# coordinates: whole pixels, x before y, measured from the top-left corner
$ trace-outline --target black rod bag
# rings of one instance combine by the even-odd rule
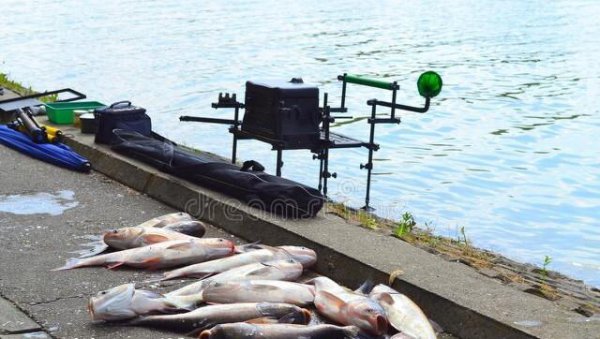
[[[275,176],[256,170],[257,166],[250,170],[225,162],[217,160],[209,155],[197,154],[186,151],[174,143],[157,135],[152,138],[136,132],[116,129],[113,132],[116,137],[116,142],[111,148],[120,153],[149,164],[165,172],[238,199],[253,207],[268,211],[288,219],[293,219],[314,217],[323,206],[324,198],[318,190],[287,179]]]

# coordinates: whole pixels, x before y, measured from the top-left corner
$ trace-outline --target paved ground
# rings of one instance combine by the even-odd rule
[[[78,249],[78,244],[84,242],[83,236],[98,233],[106,229],[137,224],[155,216],[173,212],[171,208],[140,194],[97,173],[81,174],[61,169],[27,157],[0,145],[0,268],[0,296],[11,303],[0,303],[0,338],[13,338],[2,333],[12,325],[1,310],[12,310],[12,304],[21,309],[53,336],[64,338],[165,338],[173,335],[141,328],[100,326],[91,324],[86,311],[86,299],[98,291],[123,283],[146,280],[147,272],[127,270],[110,271],[102,268],[89,268],[60,272],[51,272],[50,269],[61,266],[70,255],[66,252]],[[64,207],[74,206],[57,215],[42,213],[20,215],[1,211],[2,201],[7,202],[7,195],[22,195],[38,202],[28,205],[15,202],[15,207],[25,213],[32,213],[31,208],[46,209],[57,213],[60,208],[43,199],[49,196],[36,194],[47,193],[61,197],[60,191],[74,191],[73,200],[69,200],[69,192],[63,192],[60,201]],[[208,234],[212,236],[231,237],[220,230],[210,229]],[[37,338],[30,334],[29,338]]]

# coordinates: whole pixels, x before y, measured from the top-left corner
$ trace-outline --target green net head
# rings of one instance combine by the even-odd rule
[[[427,98],[432,98],[436,96],[441,92],[442,86],[442,79],[440,75],[432,71],[428,71],[422,74],[421,74],[417,82],[418,90],[420,95]]]

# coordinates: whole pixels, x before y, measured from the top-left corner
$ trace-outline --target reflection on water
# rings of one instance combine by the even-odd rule
[[[40,90],[67,86],[83,90],[91,98],[108,102],[128,99],[147,108],[156,131],[178,141],[229,157],[231,139],[224,126],[180,123],[177,116],[200,114],[229,119],[233,113],[208,108],[219,92],[232,91],[243,97],[244,80],[300,76],[320,86],[333,103],[339,101],[341,88],[335,76],[347,72],[399,81],[399,101],[411,105],[423,104],[414,86],[420,72],[433,68],[443,76],[445,87],[427,114],[402,113],[402,125],[377,126],[378,158],[390,160],[376,162],[371,201],[377,212],[387,217],[397,217],[410,210],[421,223],[429,221],[437,233],[455,237],[462,225],[474,244],[504,253],[515,259],[540,264],[546,254],[554,258],[551,267],[600,286],[600,157],[596,139],[600,129],[600,58],[600,24],[592,13],[600,13],[600,2],[591,0],[523,1],[382,1],[377,3],[357,1],[317,1],[289,2],[238,0],[204,3],[168,0],[143,2],[109,0],[95,3],[59,0],[40,2],[4,0],[1,32],[0,69]],[[329,187],[333,198],[362,207],[366,173],[358,165],[366,161],[366,150],[332,150],[331,170],[339,174]],[[337,120],[334,131],[367,141],[368,137],[368,99],[390,100],[390,92],[350,85],[347,103],[353,120]],[[318,165],[305,150],[285,153],[283,175],[316,186]],[[239,146],[244,159],[255,159],[274,170],[274,156],[268,145],[243,140]]]

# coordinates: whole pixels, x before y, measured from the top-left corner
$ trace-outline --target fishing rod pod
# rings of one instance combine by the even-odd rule
[[[432,71],[428,71],[420,75],[417,84],[417,88],[420,95],[425,98],[425,104],[421,107],[397,104],[397,92],[400,88],[396,81],[390,82],[358,75],[348,74],[339,75],[337,79],[342,82],[340,107],[331,107],[328,102],[328,93],[323,94],[322,106],[319,108],[319,90],[317,86],[304,83],[300,77],[287,82],[275,81],[246,81],[245,103],[238,102],[235,94],[219,93],[217,102],[211,104],[213,108],[234,108],[234,119],[223,119],[189,116],[181,116],[179,121],[189,121],[230,125],[229,132],[233,134],[232,163],[237,162],[237,141],[247,139],[257,140],[270,144],[277,153],[276,166],[276,175],[281,177],[282,159],[282,150],[308,149],[314,154],[312,159],[319,160],[319,180],[318,189],[327,197],[327,182],[330,177],[337,178],[337,173],[329,172],[329,150],[334,149],[365,147],[368,151],[368,161],[364,164],[360,164],[360,168],[368,170],[364,210],[374,210],[369,206],[372,170],[373,166],[373,153],[381,147],[375,143],[375,125],[380,124],[398,124],[402,121],[396,115],[398,110],[420,113],[426,113],[430,106],[430,100],[441,92],[443,83],[440,75]],[[371,106],[371,114],[367,121],[370,126],[369,142],[362,141],[331,131],[330,126],[338,119],[352,119],[352,116],[335,116],[331,113],[347,113],[346,98],[348,84],[361,85],[391,91],[391,101],[372,99],[367,101],[367,105]],[[389,117],[377,118],[377,107],[385,107],[390,109]],[[246,109],[242,122],[239,116],[240,109]]]

